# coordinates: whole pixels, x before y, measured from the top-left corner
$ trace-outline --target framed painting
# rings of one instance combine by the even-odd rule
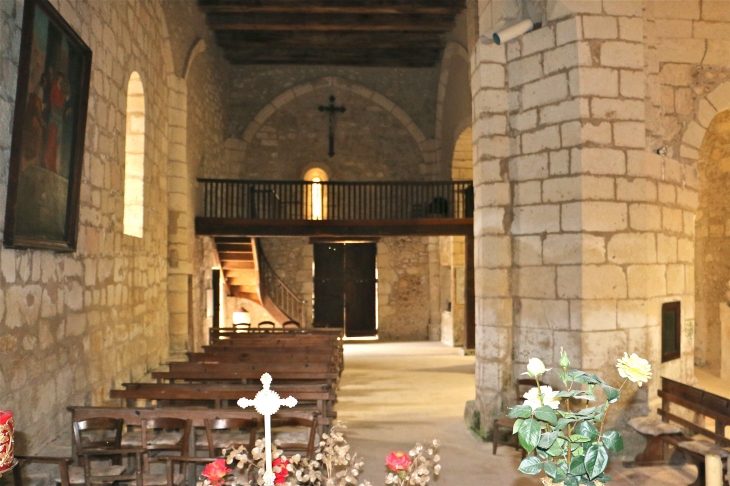
[[[76,250],[79,207],[79,199],[92,52],[76,33],[47,0],[25,0],[18,78],[12,137],[4,237],[4,246],[12,248],[37,248],[69,252]]]

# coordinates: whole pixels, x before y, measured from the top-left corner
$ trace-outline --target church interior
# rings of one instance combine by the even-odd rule
[[[333,350],[337,376],[322,364],[330,406],[315,398],[321,416],[348,418],[355,445],[375,448],[372,420],[389,421],[364,405],[370,395],[388,400],[368,368],[397,391],[419,375],[425,386],[388,410],[420,431],[452,437],[470,451],[443,453],[456,462],[486,461],[490,469],[468,476],[448,475],[446,482],[477,483],[507,467],[515,476],[495,476],[495,484],[539,484],[517,477],[520,453],[504,445],[491,450],[500,433],[496,421],[523,400],[517,381],[532,357],[555,369],[566,349],[572,366],[620,384],[615,361],[627,352],[647,359],[654,374],[645,387],[625,386],[608,423],[624,437],[620,461],[675,451],[635,424],[646,417],[707,437],[726,465],[730,449],[730,19],[730,0],[0,0],[0,215],[5,215],[0,260],[0,409],[13,412],[17,456],[47,456],[50,444],[70,443],[74,408],[132,407],[164,401],[163,381],[182,389],[212,372],[231,382],[259,383],[232,371],[230,362],[196,363],[216,342],[266,334],[281,336],[267,351],[252,352],[245,372],[295,379],[300,358],[314,377],[319,346]],[[650,477],[649,466],[636,467],[620,484],[704,484],[701,456],[696,469],[688,461]],[[442,399],[449,419],[430,404]],[[405,385],[391,380],[402,373]]]

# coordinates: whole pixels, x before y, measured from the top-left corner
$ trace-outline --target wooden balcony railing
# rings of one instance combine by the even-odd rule
[[[205,218],[256,219],[281,220],[408,220],[429,218],[452,219],[467,219],[473,217],[473,186],[471,181],[420,182],[325,182],[198,179],[202,190],[202,199],[197,216]]]

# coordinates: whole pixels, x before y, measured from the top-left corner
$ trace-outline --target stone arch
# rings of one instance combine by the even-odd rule
[[[695,159],[700,184],[695,224],[695,314],[696,318],[695,349],[697,363],[719,374],[724,379],[730,378],[730,311],[728,304],[730,298],[730,221],[730,133],[730,81],[719,86],[700,102],[700,110],[692,132],[686,131],[682,140],[686,158]],[[687,157],[687,145],[696,141],[688,133],[702,134],[696,157]]]
[[[412,137],[421,151],[424,161],[428,161],[431,148],[426,137],[422,131],[409,115],[392,101],[386,97],[365,86],[337,77],[325,77],[318,80],[293,87],[285,91],[263,107],[245,129],[241,139],[226,139],[226,151],[230,154],[227,158],[234,156],[240,160],[244,159],[248,146],[263,125],[286,104],[306,94],[319,89],[336,88],[344,90],[362,97],[371,101],[393,116],[402,124]]]
[[[182,73],[182,78],[187,80],[189,74],[193,63],[197,57],[205,51],[207,47],[206,43],[204,39],[199,38],[194,41],[189,52],[184,65]]]
[[[443,105],[446,94],[446,88],[448,83],[449,75],[448,65],[452,57],[459,56],[469,64],[470,62],[469,55],[466,49],[460,44],[452,41],[447,43],[441,62],[441,68],[437,98],[436,120],[435,131],[437,138],[441,132],[443,120]]]
[[[704,98],[699,101],[698,112],[695,120],[689,123],[682,136],[679,155],[681,158],[696,161],[701,157],[699,152],[710,124],[717,114],[730,109],[730,81],[726,81],[718,86]]]

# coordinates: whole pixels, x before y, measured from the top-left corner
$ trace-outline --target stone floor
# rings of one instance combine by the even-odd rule
[[[516,471],[520,461],[519,452],[505,446],[498,448],[497,455],[492,456],[492,444],[483,442],[467,430],[463,418],[464,403],[474,398],[474,356],[461,356],[459,350],[436,343],[354,343],[345,345],[345,368],[342,378],[337,408],[339,418],[348,424],[347,437],[352,450],[364,456],[365,468],[361,477],[376,485],[381,484],[386,473],[384,458],[393,450],[409,450],[415,442],[437,438],[442,442],[441,453],[443,467],[441,477],[432,485],[467,486],[537,486],[537,478],[527,477]],[[639,485],[653,486],[666,485],[687,485],[696,479],[696,468],[686,465],[626,469],[615,460],[608,472],[614,477],[616,486]]]

